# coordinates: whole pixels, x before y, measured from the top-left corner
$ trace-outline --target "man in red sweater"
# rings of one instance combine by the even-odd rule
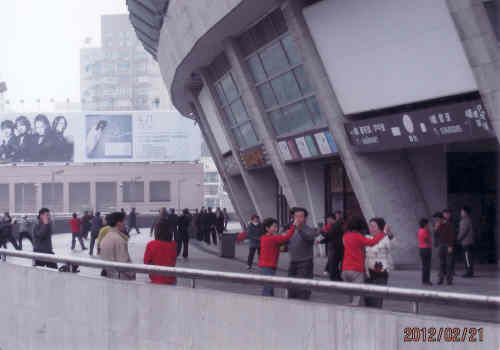
[[[364,248],[367,246],[373,246],[383,239],[389,228],[387,224],[383,231],[372,239],[366,238],[361,232],[366,228],[364,221],[358,217],[353,217],[348,223],[346,232],[343,237],[344,250],[344,254],[342,266],[342,277],[344,281],[354,283],[364,283],[365,259]],[[351,306],[361,306],[361,296],[352,296]]]
[[[263,221],[264,234],[261,238],[260,245],[261,253],[260,253],[258,266],[262,275],[270,276],[274,276],[276,273],[277,264],[280,252],[280,245],[290,240],[293,235],[295,228],[295,222],[285,235],[276,235],[278,230],[278,221],[272,218],[268,218]],[[264,286],[262,293],[263,296],[274,296],[274,289],[270,286]]]
[[[173,267],[176,267],[177,251],[177,246],[176,242],[172,240],[173,236],[173,232],[168,221],[166,220],[160,220],[155,226],[155,235],[156,239],[151,241],[147,244],[144,256],[144,264],[153,265]],[[177,282],[176,277],[172,277],[156,274],[149,274],[151,282],[157,284],[166,284],[175,285]]]
[[[76,243],[76,239],[78,239],[82,250],[86,250],[81,234],[80,235],[81,220],[78,218],[76,213],[73,213],[73,217],[70,221],[72,236],[71,250],[74,250],[75,248]]]

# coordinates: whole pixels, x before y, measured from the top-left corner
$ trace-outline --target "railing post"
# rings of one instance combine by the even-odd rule
[[[196,280],[193,278],[192,278],[190,283],[190,287],[194,289],[196,286]]]
[[[411,304],[411,312],[417,314],[419,313],[419,302],[417,301],[413,301],[409,304]]]

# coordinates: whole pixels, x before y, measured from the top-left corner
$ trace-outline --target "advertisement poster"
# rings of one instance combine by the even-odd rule
[[[0,163],[42,163],[128,162],[179,161],[192,161],[200,159],[202,138],[198,126],[191,120],[181,116],[177,111],[133,112],[83,112],[18,113],[0,113]]]

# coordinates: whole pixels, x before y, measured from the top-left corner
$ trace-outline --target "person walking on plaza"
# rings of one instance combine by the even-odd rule
[[[128,249],[128,238],[125,233],[126,229],[125,224],[125,217],[123,213],[117,212],[108,215],[108,224],[110,228],[108,232],[101,241],[100,246],[101,251],[100,254],[101,258],[106,261],[126,263],[130,263],[131,260]],[[114,279],[131,280],[135,280],[135,273],[128,271],[122,271],[112,268],[104,268],[106,277]]]
[[[223,208],[224,224],[224,232],[227,231],[227,228],[229,220],[229,215],[226,208]]]
[[[189,230],[189,238],[198,238],[199,222],[199,210],[197,209],[196,208],[194,214],[191,215],[191,220]]]
[[[91,227],[90,216],[88,211],[85,211],[81,219],[81,234],[83,238],[87,240],[88,238],[88,234],[90,230]]]
[[[213,212],[211,207],[208,207],[207,217],[208,235],[206,238],[208,244],[210,245],[210,235],[212,239],[212,241],[213,245],[217,245],[217,217],[215,213]]]
[[[76,213],[73,213],[72,218],[70,221],[70,225],[72,234],[72,237],[71,250],[74,250],[76,245],[77,238],[79,242],[82,250],[86,250],[84,243],[82,238],[80,228],[81,230],[81,220],[78,218]]]
[[[135,229],[136,233],[140,235],[140,231],[137,226],[137,217],[136,208],[132,208],[131,211],[128,216],[128,230],[129,236],[132,232],[132,229]]]
[[[155,239],[149,242],[146,247],[144,255],[144,264],[151,265],[175,267],[176,265],[177,251],[177,245],[175,241],[172,241],[173,237],[172,232],[167,221],[162,219],[155,227]],[[152,283],[159,284],[165,284],[176,285],[176,277],[172,277],[158,274],[149,274]]]
[[[25,215],[20,219],[19,226],[19,240],[18,238],[19,243],[18,244],[21,251],[23,249],[22,246],[23,239],[28,239],[31,243],[33,246],[33,241],[31,233],[32,231],[32,224],[29,219],[27,215]]]
[[[461,277],[469,278],[474,276],[473,265],[473,254],[474,236],[474,232],[470,215],[471,215],[471,210],[468,206],[464,206],[461,210],[461,217],[459,225],[459,232],[457,240],[459,244],[461,244],[463,248],[465,259],[465,263],[466,273]]]
[[[362,233],[366,228],[364,220],[359,217],[353,217],[347,222],[346,232],[343,237],[344,251],[344,256],[342,264],[342,278],[345,282],[356,283],[364,283],[365,267],[365,247],[369,246],[373,246],[385,237],[385,232],[381,232],[373,238],[367,238]],[[361,296],[351,296],[351,306],[361,306]]]
[[[3,217],[0,223],[0,246],[3,246],[3,248],[7,249],[7,242],[9,242],[13,245],[16,250],[20,250],[20,249],[15,238],[13,234],[13,228],[12,219],[9,213],[10,212],[5,212]]]
[[[102,218],[100,214],[100,212],[97,212],[95,216],[93,218],[91,224],[91,238],[89,255],[91,256],[93,255],[94,247],[96,240],[98,237],[100,231],[103,226]]]
[[[35,226],[33,230],[33,240],[34,252],[39,253],[50,254],[54,254],[53,250],[52,239],[52,224],[50,216],[50,210],[46,208],[39,209],[38,218],[38,222]],[[44,266],[50,268],[57,269],[57,263],[51,262],[47,262],[40,260],[35,260],[34,266]]]
[[[294,233],[295,227],[293,224],[285,235],[277,235],[278,231],[278,221],[272,218],[266,218],[263,223],[263,227],[265,232],[261,239],[260,245],[261,253],[259,257],[258,264],[261,274],[267,276],[273,276],[275,275],[280,252],[280,246],[291,239],[291,238]],[[262,296],[274,296],[274,288],[271,286],[264,286],[262,292]]]
[[[439,242],[439,251],[440,267],[438,285],[443,284],[445,277],[448,285],[452,285],[453,281],[454,268],[453,267],[453,250],[456,240],[455,230],[451,222],[446,219],[443,214],[438,212],[433,216],[436,220],[435,228],[437,237]]]
[[[191,216],[188,209],[184,209],[182,215],[178,219],[178,229],[177,234],[175,238],[177,245],[177,252],[176,256],[178,257],[182,248],[183,252],[183,258],[186,259],[188,258],[189,244],[189,229],[191,221]]]
[[[430,279],[431,266],[432,250],[432,244],[431,235],[429,229],[429,222],[426,218],[422,218],[419,223],[418,238],[418,243],[422,265],[422,283],[425,285],[432,286]]]
[[[390,225],[387,225],[383,218],[372,218],[369,222],[369,230],[370,234],[366,238],[374,238],[381,234],[385,233],[385,235],[375,246],[367,246],[365,249],[365,269],[367,277],[366,283],[378,285],[387,285],[390,271],[394,270],[394,265],[392,255],[392,251],[394,248],[394,236],[390,229]],[[383,303],[383,299],[379,297],[365,297],[365,305],[378,308],[382,308]]]
[[[202,207],[200,214],[200,241],[205,241],[205,243],[210,244],[210,233],[209,218],[208,213],[205,208]]]
[[[313,254],[313,250],[315,239],[320,233],[307,225],[308,211],[303,208],[293,208],[293,214],[294,220],[291,226],[295,226],[295,233],[289,242],[290,266],[289,264],[288,275],[290,277],[305,278],[312,279],[314,270]],[[309,289],[295,288],[288,288],[288,298],[293,299],[300,299],[307,300],[310,298],[311,292]]]
[[[219,207],[217,207],[216,212],[216,223],[215,225],[217,234],[219,237],[223,234],[224,230],[225,217],[223,213]]]
[[[150,234],[150,236],[153,236],[153,234],[155,231],[155,227],[161,220],[165,220],[167,216],[167,211],[165,207],[162,207],[159,212],[159,215],[155,218],[151,227]]]
[[[325,231],[324,236],[328,243],[328,255],[327,270],[331,281],[341,281],[341,267],[344,249],[342,240],[343,236],[343,227],[344,223],[341,212],[336,212],[336,213],[327,217],[327,224],[324,230]]]
[[[450,265],[452,269],[453,273],[453,276],[455,276],[455,263],[457,256],[458,253],[461,247],[459,242],[457,241],[458,223],[453,218],[451,209],[446,208],[442,212],[442,214],[445,220],[450,223],[451,226],[453,230],[455,237],[455,241],[453,245],[453,250],[451,254],[451,260]]]
[[[253,215],[249,224],[246,231],[246,235],[249,240],[249,251],[248,255],[247,264],[248,265],[247,270],[252,270],[254,258],[256,251],[260,257],[260,240],[263,233],[263,228],[260,222],[260,219],[258,215]]]

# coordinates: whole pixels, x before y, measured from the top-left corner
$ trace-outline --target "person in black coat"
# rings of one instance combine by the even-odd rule
[[[0,223],[0,247],[7,249],[7,242],[9,242],[13,245],[16,250],[20,250],[20,247],[19,247],[15,238],[13,234],[12,219],[9,214],[10,213],[6,212]]]
[[[133,228],[137,232],[135,233],[140,234],[140,231],[137,226],[137,216],[136,209],[132,207],[131,211],[128,216],[128,231],[130,235]]]
[[[213,244],[217,245],[217,233],[216,229],[217,219],[216,214],[213,212],[211,207],[208,207],[208,211],[206,215],[206,220],[205,224],[207,229],[205,238],[208,245],[209,244],[210,246],[210,236],[211,234]]]
[[[52,237],[53,230],[52,229],[52,224],[50,216],[50,210],[46,208],[43,208],[39,210],[38,221],[33,230],[33,238],[34,252],[38,253],[53,254]],[[57,269],[57,264],[53,262],[47,262],[39,260],[35,260],[35,266],[45,266],[51,268]]]
[[[167,216],[168,228],[168,232],[171,233],[175,240],[178,241],[179,235],[178,225],[179,223],[179,218],[177,214],[176,216],[175,209],[171,208],[170,212]]]
[[[89,255],[92,256],[94,248],[95,242],[103,225],[102,216],[101,218],[100,212],[97,212],[95,216],[92,218],[91,225],[91,238]]]
[[[329,225],[327,225],[328,229],[324,234],[327,241],[328,247],[328,259],[327,268],[331,281],[342,281],[341,274],[341,267],[344,253],[343,238],[343,231],[344,221],[341,212],[337,212],[333,215],[328,218]]]
[[[177,243],[177,257],[180,253],[183,246],[183,258],[187,259],[188,257],[189,232],[189,229],[192,219],[188,209],[184,209],[182,215],[178,219],[178,233],[175,238]]]
[[[217,233],[219,236],[223,234],[225,225],[225,218],[224,214],[219,207],[216,210],[216,229]]]
[[[32,149],[30,153],[32,156],[32,161],[39,162],[45,162],[55,160],[55,141],[51,131],[51,127],[47,117],[42,114],[40,114],[35,117],[34,123],[35,127],[34,140],[32,144]]]

